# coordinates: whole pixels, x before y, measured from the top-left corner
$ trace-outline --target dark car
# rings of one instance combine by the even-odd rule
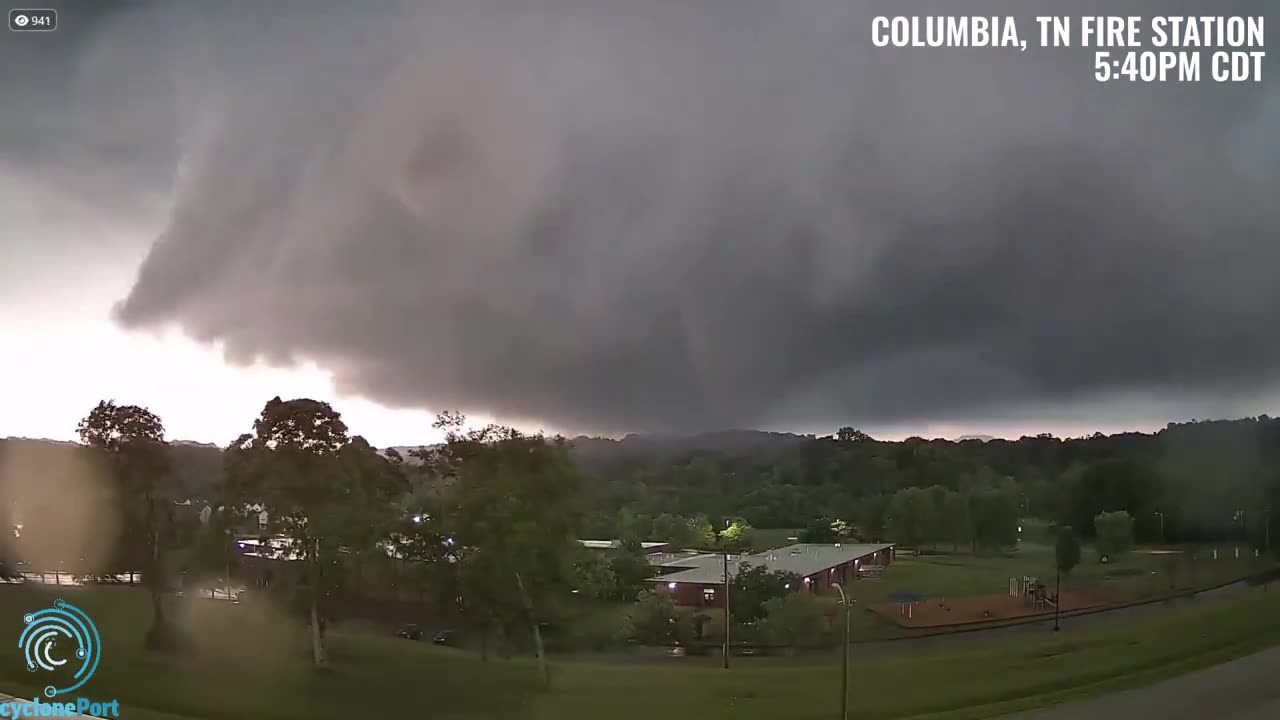
[[[434,644],[443,646],[454,647],[458,645],[459,638],[455,632],[451,630],[442,630],[435,635],[433,639]]]
[[[398,637],[405,639],[418,641],[422,639],[424,635],[423,630],[418,626],[413,624],[402,626],[402,628],[397,632]]]

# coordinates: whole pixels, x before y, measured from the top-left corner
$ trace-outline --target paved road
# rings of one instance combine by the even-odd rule
[[[1249,656],[1143,688],[1116,693],[1093,700],[1063,705],[1006,717],[1005,720],[1132,720],[1155,718],[1162,720],[1273,720],[1280,717],[1280,648],[1273,648]]]

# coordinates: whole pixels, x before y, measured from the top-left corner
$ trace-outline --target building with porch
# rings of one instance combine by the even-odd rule
[[[748,555],[729,555],[728,570],[731,577],[748,565],[765,567],[770,572],[792,572],[801,577],[793,590],[820,593],[827,591],[833,583],[847,584],[865,572],[878,570],[892,563],[894,556],[894,544],[812,544],[802,543]],[[668,594],[677,605],[691,607],[724,607],[724,554],[704,553],[679,557],[655,566],[658,574],[649,581],[657,592]]]

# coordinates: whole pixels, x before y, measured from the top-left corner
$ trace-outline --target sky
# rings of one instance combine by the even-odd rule
[[[225,444],[247,430],[272,396],[327,399],[375,446],[433,443],[432,416],[445,408],[531,430],[609,435],[749,428],[824,434],[850,424],[878,437],[1089,433],[1156,429],[1171,421],[1276,413],[1280,376],[1280,270],[1280,92],[1267,67],[1261,83],[1097,83],[1091,50],[1035,47],[1035,20],[1047,2],[978,2],[492,0],[356,3],[62,2],[58,31],[0,36],[0,114],[0,437],[73,438],[76,421],[102,398],[151,407],[173,438]],[[1029,49],[873,47],[870,20],[879,13],[930,14],[1014,15]],[[1196,2],[1092,2],[1098,13],[1199,14]],[[1216,2],[1221,14],[1263,15],[1265,1]]]

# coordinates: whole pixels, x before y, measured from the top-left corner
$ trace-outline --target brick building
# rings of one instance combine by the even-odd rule
[[[797,544],[754,554],[729,557],[728,570],[731,577],[747,565],[766,567],[770,571],[793,572],[801,577],[797,587],[791,589],[819,593],[827,591],[833,583],[846,584],[856,579],[867,566],[888,566],[894,559],[894,544],[837,544]],[[673,558],[655,566],[658,574],[649,581],[658,592],[669,594],[677,605],[692,607],[723,607],[724,555],[713,554],[692,554]]]

